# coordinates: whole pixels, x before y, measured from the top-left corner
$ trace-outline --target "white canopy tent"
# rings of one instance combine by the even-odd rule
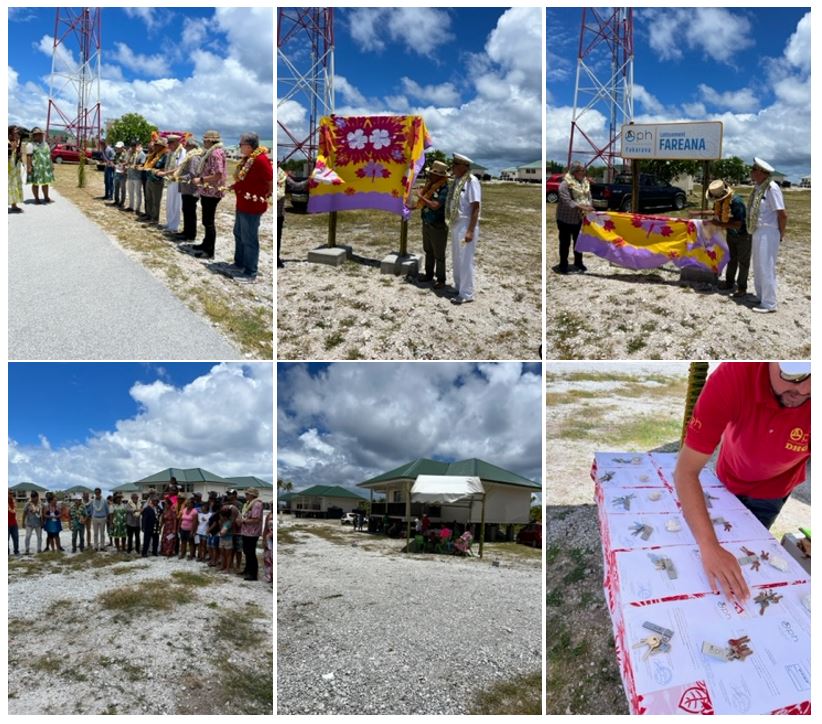
[[[472,501],[478,500],[482,501],[479,545],[479,557],[483,556],[484,533],[485,523],[485,504],[486,492],[479,477],[469,476],[427,475],[419,475],[411,488],[408,503],[412,501],[427,503],[452,504],[459,501],[465,501],[470,505]],[[410,540],[410,515],[407,525],[407,551]]]

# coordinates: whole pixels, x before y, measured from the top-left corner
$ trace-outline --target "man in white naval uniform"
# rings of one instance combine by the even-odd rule
[[[479,239],[479,218],[481,202],[481,190],[479,180],[470,173],[471,158],[455,153],[452,162],[452,169],[454,180],[449,187],[446,203],[446,221],[449,225],[452,247],[452,265],[453,285],[458,294],[450,301],[454,304],[461,304],[474,301],[474,257],[476,245]]]
[[[166,221],[165,230],[171,234],[178,234],[182,205],[182,197],[180,192],[179,185],[175,180],[167,184],[166,195]],[[175,173],[184,160],[186,153],[185,149],[182,145],[180,136],[170,134],[167,138],[169,148],[166,167],[161,175],[173,178]]]
[[[747,229],[752,235],[752,262],[754,273],[755,291],[760,303],[752,309],[758,313],[776,312],[777,298],[776,264],[779,246],[785,231],[787,219],[782,191],[778,184],[770,178],[774,170],[772,166],[761,159],[755,158],[751,173],[751,177],[755,184],[748,206]]]

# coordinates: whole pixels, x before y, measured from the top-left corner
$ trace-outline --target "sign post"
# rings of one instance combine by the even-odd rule
[[[700,160],[707,161],[720,159],[722,155],[723,125],[721,121],[647,124],[624,124],[621,130],[621,156],[626,159],[673,160]]]

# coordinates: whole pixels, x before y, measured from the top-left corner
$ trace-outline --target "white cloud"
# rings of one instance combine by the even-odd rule
[[[158,15],[159,10],[157,8],[145,7],[124,7],[123,10],[128,17],[138,19],[144,22],[148,29],[151,30],[163,23]]]
[[[647,112],[653,113],[661,111],[665,106],[641,84],[634,83],[633,88],[633,97],[635,104],[635,108],[641,107]]]
[[[450,32],[451,18],[447,10],[432,8],[363,8],[350,10],[347,16],[347,26],[352,38],[359,43],[363,51],[381,52],[386,46],[384,37],[401,44],[409,51],[426,56],[431,56],[438,47],[454,39],[454,35]]]
[[[151,55],[151,56],[135,53],[126,43],[116,42],[113,57],[116,62],[138,74],[153,77],[160,77],[169,73],[169,66],[167,61],[162,54]]]
[[[346,103],[358,105],[366,102],[364,95],[343,76],[335,75],[333,83],[334,87],[335,97],[338,97]]]
[[[117,118],[128,112],[137,112],[163,129],[189,130],[198,135],[211,127],[220,130],[226,143],[234,143],[242,131],[253,130],[266,139],[272,135],[273,77],[273,11],[269,8],[216,8],[212,24],[211,43],[186,51],[193,68],[187,77],[173,78],[166,73],[152,80],[123,80],[122,73],[105,72],[101,87],[101,100],[105,119]],[[9,89],[10,121],[26,125],[46,123],[44,116],[48,91],[48,77]],[[58,102],[70,108],[77,102],[68,86],[57,93]],[[44,36],[35,47],[51,56],[52,37]],[[159,23],[157,13],[134,13],[145,22]],[[104,47],[103,53],[119,53],[117,49]],[[62,57],[63,64],[71,65],[73,58]]]
[[[740,112],[744,113],[755,111],[760,105],[759,100],[751,89],[745,88],[734,91],[719,92],[707,84],[700,84],[698,87],[700,96],[704,102],[711,106],[729,110],[733,112]]]
[[[811,14],[809,11],[799,22],[796,30],[792,35],[788,42],[784,55],[788,62],[802,71],[806,73],[810,73],[811,53]]]
[[[245,365],[221,364],[182,388],[159,380],[149,384],[135,383],[129,392],[141,409],[131,418],[119,420],[108,430],[93,432],[84,442],[56,448],[41,434],[39,445],[24,445],[9,439],[9,477],[13,482],[32,481],[47,487],[64,488],[77,484],[110,489],[119,484],[136,480],[168,467],[201,467],[222,476],[254,475],[272,480],[272,366],[268,364]],[[72,410],[51,410],[52,415],[72,415]]]
[[[489,34],[482,53],[465,56],[465,68],[460,69],[473,93],[463,90],[461,97],[467,99],[460,103],[457,87],[446,83],[433,87],[419,81],[410,70],[404,77],[401,94],[391,94],[381,99],[367,99],[365,103],[338,104],[336,112],[341,115],[377,114],[402,112],[423,115],[434,147],[447,153],[462,152],[494,170],[514,164],[533,161],[541,156],[541,112],[542,96],[541,55],[543,51],[541,37],[542,16],[539,8],[514,8],[502,12],[495,27]],[[374,23],[383,18],[381,10],[369,10],[363,17]]]
[[[649,44],[662,60],[679,59],[683,57],[682,46],[702,52],[715,61],[732,65],[735,53],[753,45],[750,20],[743,14],[724,8],[667,8],[643,9],[639,17],[647,21],[645,25],[649,38]]]
[[[428,102],[440,105],[454,105],[460,103],[460,95],[453,83],[448,82],[437,85],[427,85],[423,86],[408,77],[402,77],[401,82],[404,93],[423,102]]]
[[[456,363],[388,364],[335,364],[312,377],[303,365],[290,365],[282,375],[278,390],[278,477],[292,480],[297,488],[313,484],[351,485],[421,456],[452,460],[478,457],[538,481],[541,475],[541,388],[539,375],[525,372],[519,363],[473,365]]]

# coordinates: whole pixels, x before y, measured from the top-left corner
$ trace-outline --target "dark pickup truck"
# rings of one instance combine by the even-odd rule
[[[639,186],[639,210],[664,208],[680,210],[685,207],[687,200],[686,192],[682,189],[660,180],[649,174],[641,174]],[[632,211],[632,180],[630,174],[616,177],[615,182],[610,184],[596,183],[591,183],[590,187],[594,209],[607,210]]]

